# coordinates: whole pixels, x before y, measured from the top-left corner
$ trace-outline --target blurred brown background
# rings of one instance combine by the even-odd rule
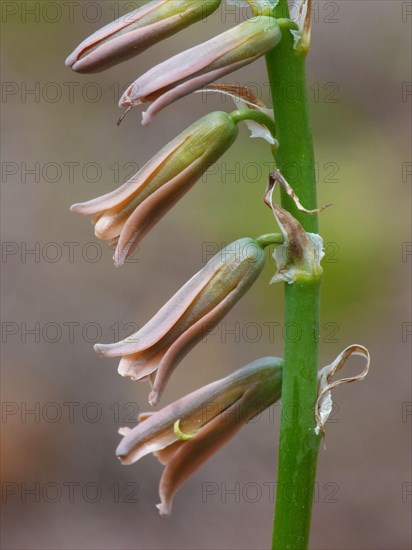
[[[117,128],[117,98],[128,82],[159,61],[242,20],[242,12],[225,3],[220,12],[138,57],[105,73],[79,77],[64,66],[65,58],[83,38],[114,18],[140,5],[135,2],[18,2],[2,0],[2,12],[2,378],[2,486],[3,490],[2,549],[260,549],[269,547],[271,536],[279,406],[244,428],[237,437],[190,479],[177,495],[171,519],[160,519],[155,508],[161,467],[151,455],[131,467],[122,467],[114,456],[119,427],[132,424],[138,411],[146,410],[148,388],[117,376],[116,361],[97,358],[91,346],[97,341],[110,342],[131,332],[132,323],[143,324],[204,262],[209,252],[237,238],[277,230],[261,199],[271,162],[270,150],[260,140],[249,141],[245,128],[234,146],[194,189],[157,225],[128,264],[116,271],[107,245],[95,239],[89,220],[69,214],[69,205],[104,193],[119,185],[171,138],[209,110],[233,110],[230,102],[194,94],[162,112],[148,129],[141,128],[138,108]],[[327,451],[321,451],[311,547],[317,550],[398,550],[410,548],[412,491],[410,465],[411,438],[410,351],[411,334],[410,295],[411,242],[410,231],[410,117],[412,96],[410,62],[412,8],[410,1],[314,1],[313,44],[308,67],[320,204],[335,204],[321,215],[321,231],[327,244],[321,327],[321,366],[329,362],[346,346],[355,342],[368,346],[374,360],[367,381],[338,389],[333,396],[337,406],[328,428]],[[282,286],[267,286],[275,266],[269,261],[262,277],[216,332],[189,354],[175,374],[164,397],[165,404],[261,356],[282,353]],[[227,82],[247,84],[267,101],[269,95],[263,60],[226,78]]]

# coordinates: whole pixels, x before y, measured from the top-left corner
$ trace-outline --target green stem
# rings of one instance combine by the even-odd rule
[[[267,246],[274,245],[280,245],[284,243],[284,238],[282,234],[278,233],[267,233],[269,234],[264,234],[260,236],[255,239],[262,248],[266,248]]]
[[[254,16],[264,15],[264,16],[268,15],[272,15],[273,10],[271,6],[271,0],[246,0],[247,4],[252,8],[252,12]]]
[[[252,109],[242,109],[230,113],[230,117],[232,118],[233,122],[237,123],[241,121],[252,120],[266,127],[270,132],[272,136],[276,139],[276,126],[274,121],[268,116],[264,113],[258,110]]]
[[[277,490],[272,548],[276,550],[303,550],[308,547],[318,451],[320,439],[315,433],[315,420],[314,409],[317,395],[318,341],[320,280],[309,280],[285,285],[285,318],[284,363],[279,451]],[[279,146],[275,153],[275,158],[278,168],[291,185],[302,203],[310,210],[317,207],[313,149],[308,109],[305,64],[305,55],[293,49],[293,37],[287,25],[282,25],[282,39],[276,48],[267,54],[266,59],[275,116]],[[317,216],[299,212],[290,197],[281,191],[282,206],[296,218],[307,232],[317,232]],[[273,2],[275,17],[289,17],[287,0]]]

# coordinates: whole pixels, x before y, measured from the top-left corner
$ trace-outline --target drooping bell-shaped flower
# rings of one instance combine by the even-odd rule
[[[130,86],[126,89],[119,102],[119,106],[127,108],[143,103],[154,102],[143,115],[143,124],[147,124],[153,115],[174,101],[254,61],[276,46],[281,37],[281,31],[275,18],[260,16],[246,21],[231,29],[203,43],[170,58],[151,69],[140,77]]]
[[[249,238],[242,238],[223,248],[168,301],[148,323],[135,333],[120,342],[106,345],[100,344],[95,345],[95,349],[98,354],[105,357],[122,357],[118,368],[118,372],[135,380],[150,378],[152,389],[149,400],[152,405],[157,403],[171,374],[182,359],[199,341],[213,329],[252,285],[262,271],[265,261],[264,250],[256,240]]]
[[[165,467],[160,483],[159,490],[161,503],[157,506],[161,515],[170,516],[174,495],[187,478],[236,434],[241,427],[274,403],[280,398],[283,360],[275,357],[267,357],[256,360],[226,377],[210,384],[180,399],[157,412],[144,414],[139,417],[140,423],[133,429],[124,428],[119,431],[124,436],[117,449],[116,453],[123,464],[130,465],[149,453],[154,453]]]
[[[99,30],[83,41],[66,60],[66,65],[80,73],[93,73],[101,71],[137,55],[156,43],[176,33],[186,27],[208,16],[219,7],[221,0],[154,0],[123,16]]]
[[[93,215],[96,237],[117,245],[114,257],[115,265],[122,265],[144,236],[169,209],[188,191],[201,176],[230,146],[234,141],[238,132],[236,125],[228,114],[223,112],[212,112],[197,121],[169,143],[137,172],[133,177],[116,190],[87,202],[73,205],[70,210],[81,215]]]

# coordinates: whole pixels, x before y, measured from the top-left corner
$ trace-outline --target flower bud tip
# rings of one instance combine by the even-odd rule
[[[106,216],[102,216],[95,224],[94,230],[95,234],[96,237],[100,239],[104,239],[106,231],[111,227],[111,220]]]
[[[167,507],[162,503],[158,504],[157,503],[156,507],[159,511],[160,516],[164,517],[168,517],[172,514],[171,513],[170,507]]]
[[[145,111],[143,112],[142,113],[142,121],[141,123],[143,127],[148,126],[152,118],[148,112],[149,111]]]
[[[73,68],[76,62],[76,57],[75,52],[73,52],[66,58],[65,62],[65,66],[68,67]]]
[[[149,395],[148,401],[151,406],[155,406],[158,404],[159,400],[159,393],[156,391],[152,391]]]
[[[81,73],[83,71],[79,70],[79,63],[77,62],[73,62],[75,63],[70,63],[68,66],[75,72],[77,72]]]
[[[99,356],[103,356],[104,352],[104,349],[106,346],[102,344],[95,344],[94,346],[94,350]]]
[[[123,258],[121,259],[118,258],[116,254],[113,257],[114,263],[114,267],[117,268],[122,267],[124,265],[125,261]]]

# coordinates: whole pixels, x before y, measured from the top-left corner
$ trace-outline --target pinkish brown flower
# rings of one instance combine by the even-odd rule
[[[207,16],[217,9],[222,0],[193,0],[189,1],[173,0],[154,0],[112,22],[96,32],[81,43],[66,60],[66,65],[80,73],[92,73],[99,72],[139,54],[154,44],[172,35]]]
[[[184,397],[155,413],[142,414],[139,418],[140,423],[133,429],[125,428],[119,431],[124,436],[115,452],[123,464],[130,465],[149,453],[154,453],[165,467],[160,483],[159,490],[161,503],[157,506],[161,515],[168,516],[171,512],[173,499],[176,492],[189,476],[236,434],[241,427],[280,398],[283,360],[273,357],[265,357],[253,362],[224,378],[208,385]]]
[[[260,16],[246,21],[206,42],[181,53],[159,64],[137,79],[124,93],[119,102],[119,106],[128,108],[143,103],[154,102],[143,115],[143,124],[147,124],[153,115],[174,101],[254,61],[276,46],[281,37],[281,31],[275,18]]]
[[[95,225],[95,233],[97,237],[116,245],[114,257],[115,266],[122,265],[145,235],[174,204],[190,189],[201,176],[230,146],[236,138],[238,131],[229,114],[222,112],[213,112],[198,120],[168,144],[128,181],[119,188],[107,194],[87,202],[73,205],[70,210],[81,215],[94,215],[92,220]]]
[[[157,403],[171,374],[182,359],[201,339],[213,329],[252,285],[262,271],[265,261],[265,254],[258,242],[250,238],[243,238],[232,243],[220,251],[169,300],[147,324],[134,334],[117,343],[105,345],[99,344],[95,345],[95,349],[98,354],[105,357],[122,357],[118,368],[118,372],[135,380],[150,379],[153,385],[149,400],[152,405]]]

